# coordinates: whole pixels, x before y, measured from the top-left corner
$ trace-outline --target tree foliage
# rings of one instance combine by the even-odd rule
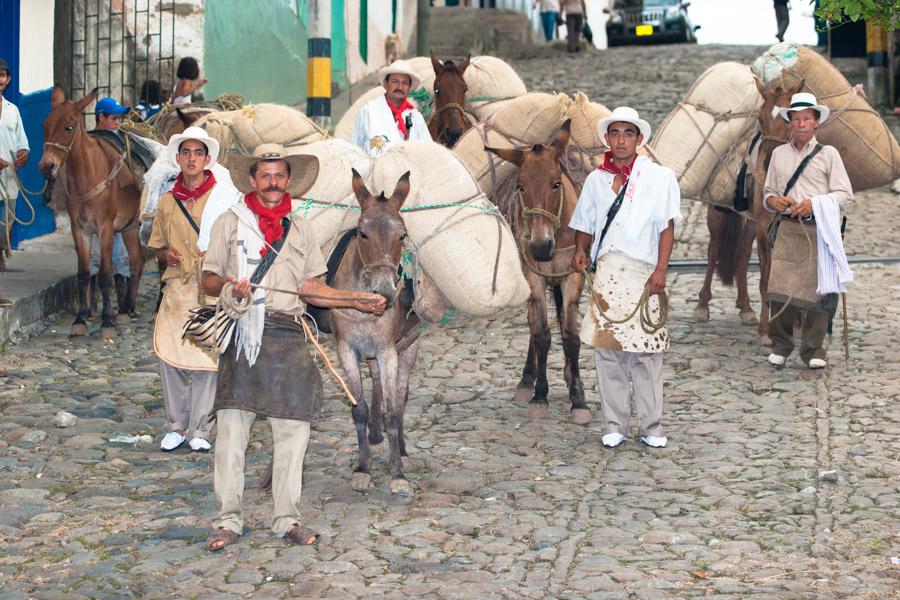
[[[834,23],[840,23],[848,19],[855,22],[861,19],[890,30],[896,30],[900,24],[900,0],[821,0],[816,14],[820,19]]]

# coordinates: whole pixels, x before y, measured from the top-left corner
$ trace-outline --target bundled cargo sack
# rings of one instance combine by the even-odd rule
[[[585,94],[577,91],[566,111],[563,120],[570,119],[570,140],[567,150],[566,162],[564,166],[565,170],[576,186],[576,190],[580,191],[588,174],[602,164],[605,153],[608,149],[597,127],[600,120],[610,115],[611,111],[602,104],[590,101]]]
[[[276,143],[288,148],[327,139],[328,135],[303,113],[289,106],[273,104],[247,105],[239,110],[211,113],[198,120],[195,125],[201,127],[219,142],[222,149],[222,159],[227,160],[227,152],[251,153],[256,146],[263,143]]]
[[[654,158],[675,172],[683,196],[713,203],[730,204],[735,188],[735,179],[755,128],[762,101],[749,66],[731,62],[721,62],[708,69],[694,82],[683,99],[667,117],[649,142]]]
[[[855,192],[889,184],[900,175],[900,147],[879,113],[871,107],[859,88],[851,86],[844,76],[825,58],[809,48],[785,42],[773,46],[753,63],[753,70],[767,85],[776,82],[785,87],[793,86],[804,80],[804,91],[808,91],[831,110],[830,118],[819,128],[816,137],[820,143],[833,146],[839,151]]]

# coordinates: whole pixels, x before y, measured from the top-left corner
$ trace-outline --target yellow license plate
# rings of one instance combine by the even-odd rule
[[[653,33],[653,25],[638,25],[635,29],[635,34],[638,36],[651,36]]]

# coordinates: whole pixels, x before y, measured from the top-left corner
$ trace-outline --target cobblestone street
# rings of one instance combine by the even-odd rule
[[[155,598],[579,598],[602,599],[720,598],[900,598],[900,360],[889,350],[898,330],[890,314],[900,297],[900,264],[857,265],[848,296],[851,361],[845,366],[837,318],[826,371],[809,371],[794,355],[780,372],[767,365],[754,328],[740,325],[732,290],[715,284],[710,322],[695,323],[691,316],[703,274],[682,272],[669,275],[671,349],[665,359],[667,449],[651,450],[638,442],[634,430],[627,444],[612,451],[600,446],[602,424],[591,355],[583,345],[581,364],[594,421],[586,427],[570,423],[558,332],[549,360],[550,414],[547,420],[529,421],[526,405],[512,402],[529,341],[525,310],[479,321],[460,317],[425,332],[406,410],[407,472],[415,492],[405,500],[390,497],[386,444],[376,447],[371,491],[365,496],[350,489],[357,442],[349,410],[330,378],[322,420],[314,425],[304,473],[304,517],[323,537],[317,547],[295,547],[269,533],[270,498],[255,487],[272,451],[269,425],[256,421],[247,458],[246,535],[219,555],[203,548],[214,514],[211,454],[158,451],[164,420],[157,361],[151,350],[149,316],[156,298],[156,274],[145,274],[138,318],[113,341],[68,338],[70,314],[0,356],[7,373],[0,386],[0,599]],[[699,74],[719,60],[752,61],[764,47],[664,46],[585,53],[573,58],[557,52],[512,62],[531,91],[584,91],[609,107],[630,104],[656,127]],[[900,243],[894,231],[896,196],[886,188],[858,194],[848,210],[847,250],[851,256],[900,257]],[[705,206],[687,200],[673,260],[706,258]],[[58,427],[53,415],[65,410],[79,417],[74,426]],[[753,307],[759,308],[756,273],[750,282]]]

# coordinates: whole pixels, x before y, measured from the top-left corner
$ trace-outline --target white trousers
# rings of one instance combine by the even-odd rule
[[[627,437],[629,432],[629,424],[631,413],[631,389],[633,389],[638,422],[638,431],[640,436],[662,436],[663,389],[662,372],[662,353],[643,353],[619,351],[595,347],[594,352],[599,388],[601,407],[607,424],[602,433],[619,433]]]

